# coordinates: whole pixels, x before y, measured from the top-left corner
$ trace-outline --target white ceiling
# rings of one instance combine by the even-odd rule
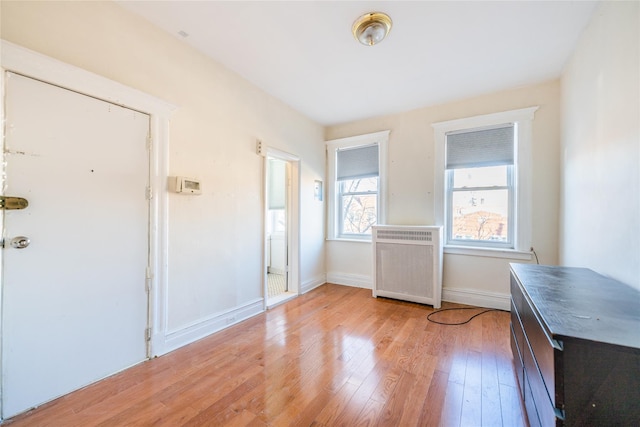
[[[254,84],[320,124],[329,125],[404,111],[558,78],[597,2],[585,1],[305,1],[125,1],[117,3],[145,18],[239,74]],[[387,39],[372,48],[355,42],[351,32],[352,23],[361,15],[373,11],[383,11],[393,19],[393,27]],[[188,37],[179,36],[180,31],[188,33]]]

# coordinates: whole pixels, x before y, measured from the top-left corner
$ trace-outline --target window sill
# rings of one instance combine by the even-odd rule
[[[444,246],[444,254],[451,254],[473,256],[497,258],[520,260],[532,260],[532,253],[527,251],[521,251],[508,249],[488,248],[453,246]]]
[[[354,239],[344,238],[330,237],[332,238],[327,238],[326,241],[337,241],[344,242],[363,243],[372,243],[371,239],[366,240],[364,239]]]

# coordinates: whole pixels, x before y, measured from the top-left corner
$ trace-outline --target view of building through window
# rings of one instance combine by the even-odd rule
[[[339,197],[342,222],[340,229],[342,234],[366,234],[371,235],[372,231],[371,227],[377,223],[378,177],[372,177],[357,179],[340,181],[339,186],[340,197]]]
[[[452,212],[451,238],[457,240],[485,240],[501,242],[508,242],[509,232],[509,202],[508,169],[511,166],[503,165],[501,166],[456,169],[451,171],[453,180],[451,200]]]

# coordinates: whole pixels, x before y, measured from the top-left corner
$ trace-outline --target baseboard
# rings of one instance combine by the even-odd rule
[[[308,292],[326,283],[327,281],[326,276],[324,275],[320,275],[308,280],[301,284],[300,290],[300,294],[303,294]]]
[[[332,272],[328,272],[327,275],[327,282],[337,284],[368,289],[372,289],[373,283],[371,276],[356,275]]]
[[[492,292],[473,290],[475,289],[449,288],[443,288],[442,293],[442,300],[445,301],[482,307],[493,308],[510,311],[510,294],[504,294]]]
[[[154,334],[152,338],[152,355],[155,357],[169,352],[196,341],[205,337],[263,312],[264,310],[264,300],[260,298],[251,301],[231,310],[220,313],[177,330],[170,331],[163,335],[162,333]]]

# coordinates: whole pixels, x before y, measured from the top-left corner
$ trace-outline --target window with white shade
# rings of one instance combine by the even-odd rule
[[[485,250],[515,252],[528,252],[531,242],[531,146],[533,117],[537,107],[473,117],[434,124],[436,145],[435,190],[436,221],[445,228],[445,253],[469,253],[473,250]]]
[[[330,183],[328,187],[329,239],[361,240],[370,241],[372,233],[372,226],[384,223],[384,196],[386,184],[385,169],[386,149],[389,131],[330,141],[327,142],[328,168]]]
[[[490,246],[514,249],[514,206],[515,184],[514,176],[515,124],[509,123],[497,127],[451,132],[446,134],[446,173],[445,180],[447,204],[446,208],[447,240],[448,244]]]

